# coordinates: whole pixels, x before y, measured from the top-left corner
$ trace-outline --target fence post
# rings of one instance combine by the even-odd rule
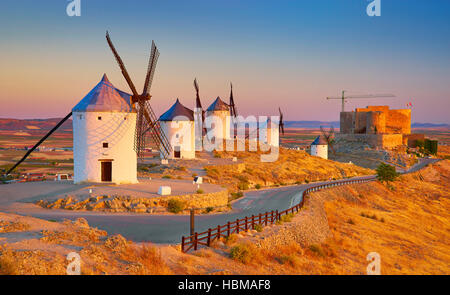
[[[182,253],[184,253],[185,243],[185,238],[183,235],[182,238],[181,249]]]
[[[221,227],[222,226],[218,225],[217,230],[217,239],[219,240],[221,237]]]
[[[210,246],[211,238],[211,228],[208,229],[207,245],[209,247]]]
[[[277,209],[276,212],[276,221],[279,221],[279,214]]]
[[[248,218],[246,215],[245,220],[245,231],[248,231]]]
[[[227,225],[227,236],[230,236],[230,223],[228,220]]]
[[[198,246],[198,234],[196,231],[194,234],[194,250],[197,250]]]
[[[261,226],[262,222],[262,215],[263,214],[259,213],[259,223]]]
[[[254,216],[252,213],[252,217],[250,218],[252,218],[251,222],[252,228],[253,231],[254,229]]]
[[[237,227],[236,225],[236,231],[238,235],[239,233],[239,229],[240,231],[239,224],[239,219],[236,220]]]
[[[266,210],[265,215],[265,226],[267,226],[268,220],[268,213]]]

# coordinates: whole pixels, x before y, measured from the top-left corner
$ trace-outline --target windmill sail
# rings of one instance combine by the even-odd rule
[[[151,51],[145,80],[142,94],[138,94],[134,85],[127,71],[123,62],[113,44],[107,31],[106,37],[108,44],[112,51],[118,63],[124,77],[133,93],[131,100],[131,103],[137,112],[137,121],[135,137],[135,150],[139,158],[143,158],[144,150],[146,145],[145,138],[147,133],[149,133],[153,141],[158,145],[162,155],[166,159],[171,153],[171,147],[167,138],[162,130],[158,120],[153,110],[148,102],[152,96],[149,94],[153,79],[158,58],[159,58],[159,52],[154,42],[152,41]]]

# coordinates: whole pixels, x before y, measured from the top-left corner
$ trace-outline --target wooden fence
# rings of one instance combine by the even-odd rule
[[[315,185],[306,189],[302,193],[301,202],[292,207],[280,212],[277,210],[256,215],[247,216],[241,219],[237,219],[233,221],[229,221],[223,225],[219,225],[214,228],[210,228],[206,231],[198,233],[196,231],[193,235],[186,237],[182,235],[181,248],[182,252],[187,252],[192,249],[197,250],[200,245],[207,246],[209,247],[214,240],[229,236],[234,233],[238,234],[242,231],[254,230],[257,225],[264,227],[269,224],[273,224],[280,220],[283,215],[292,214],[297,213],[303,206],[305,197],[308,193],[320,190],[321,189],[350,184],[361,183],[372,181],[376,179],[375,177],[367,177],[369,178],[350,180],[343,180],[325,184]]]

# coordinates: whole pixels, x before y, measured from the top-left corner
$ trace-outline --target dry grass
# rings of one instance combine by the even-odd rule
[[[446,160],[429,166],[416,173],[402,176],[390,186],[376,182],[339,187],[312,193],[306,202],[307,208],[303,210],[288,223],[266,229],[262,232],[247,236],[233,235],[214,248],[200,251],[208,251],[207,259],[202,255],[191,261],[187,259],[182,273],[192,273],[201,274],[210,273],[212,269],[221,269],[221,273],[246,274],[365,274],[368,263],[366,257],[369,252],[378,252],[381,256],[381,274],[450,274],[450,194],[447,187],[450,182],[450,161]],[[315,224],[320,216],[319,204],[329,230],[324,232],[320,241],[312,238],[324,230],[320,228],[306,234],[312,239],[306,240],[299,238]],[[281,243],[272,243],[287,235],[293,238],[281,239]],[[313,218],[311,225],[307,222],[309,217]],[[267,243],[271,243],[272,247],[265,247]],[[277,240],[271,238],[278,234]],[[309,226],[301,227],[306,222]]]
[[[167,266],[161,256],[160,250],[150,245],[137,245],[127,240],[120,235],[108,236],[106,232],[90,227],[84,219],[79,219],[74,222],[64,221],[65,231],[56,231],[44,230],[38,246],[44,250],[28,250],[12,249],[7,246],[0,248],[0,274],[23,275],[21,274],[59,275],[66,274],[67,261],[66,256],[69,252],[76,251],[80,256],[82,261],[81,268],[82,274],[137,274],[141,275],[156,274],[171,274],[171,270]]]
[[[0,220],[0,233],[18,232],[22,231],[26,231],[30,229],[30,225],[29,224],[17,221],[8,221]]]
[[[215,152],[217,156],[225,158],[237,157],[243,161],[243,163],[226,165],[209,166],[205,167],[208,176],[213,183],[219,183],[227,186],[231,191],[244,190],[251,188],[260,188],[266,186],[275,186],[291,184],[297,184],[316,181],[334,179],[339,179],[357,176],[374,174],[375,172],[372,170],[349,164],[335,162],[311,156],[303,151],[288,150],[281,148],[278,160],[274,162],[260,162],[260,152]]]

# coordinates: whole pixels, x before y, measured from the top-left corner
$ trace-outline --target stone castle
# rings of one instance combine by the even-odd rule
[[[369,106],[366,108],[358,108],[354,111],[340,113],[340,133],[336,135],[336,141],[357,142],[366,144],[372,148],[392,149],[404,145],[408,145],[408,138],[411,137],[411,109],[398,109],[392,110],[387,106]]]

